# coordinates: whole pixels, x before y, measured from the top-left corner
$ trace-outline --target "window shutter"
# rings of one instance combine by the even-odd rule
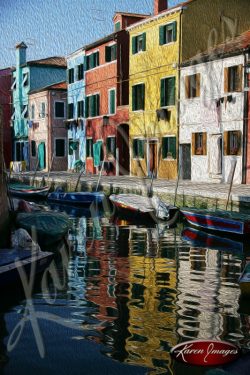
[[[141,96],[142,102],[142,108],[139,108],[143,110],[145,109],[145,84],[142,84],[141,87],[141,94],[142,98]]]
[[[207,155],[207,134],[208,133],[204,132],[202,134],[202,155]]]
[[[190,80],[189,76],[185,76],[185,97],[188,98],[189,98],[190,94]]]
[[[165,42],[166,27],[164,26],[160,26],[159,31],[159,45],[164,45],[166,41]]]
[[[175,105],[175,77],[172,77],[168,79],[168,92],[167,105]]]
[[[196,97],[200,97],[200,73],[197,73],[196,76]]]
[[[176,159],[176,137],[169,137],[169,151],[172,155],[173,159]]]
[[[136,54],[137,50],[137,37],[132,37],[132,54]]]
[[[99,66],[99,52],[100,51],[96,52],[96,65],[94,66]]]
[[[113,48],[114,54],[114,60],[118,59],[117,58],[117,45],[115,45],[111,48]]]
[[[243,66],[242,64],[238,66],[237,69],[237,79],[236,90],[237,92],[241,92],[242,90],[242,82],[243,70]]]
[[[173,23],[173,41],[176,41],[177,39],[177,23],[175,20]]]
[[[110,114],[114,114],[115,112],[115,90],[111,90],[110,93],[110,104],[109,111],[110,109]]]
[[[228,68],[224,68],[224,92],[227,93],[228,91],[229,81]]]
[[[136,158],[137,154],[137,140],[135,139],[133,139],[132,147],[133,149],[133,158]]]
[[[229,154],[229,133],[227,130],[225,133],[224,131],[223,140],[223,144],[224,154],[225,156]]]
[[[192,155],[195,155],[196,141],[196,133],[192,133]]]
[[[98,116],[99,116],[100,112],[100,97],[98,93],[96,96],[95,94],[96,100],[96,111],[95,115]]]
[[[241,155],[241,148],[242,144],[241,139],[241,131],[239,131],[241,130],[237,131],[237,144],[238,146],[237,155]]]
[[[142,50],[145,51],[146,51],[146,33],[143,33],[142,36]]]
[[[108,46],[106,46],[105,49],[105,60],[106,62],[110,62],[111,60],[111,48]]]
[[[138,157],[140,158],[144,158],[144,140],[138,140]]]
[[[88,118],[89,116],[89,101],[90,97],[86,97],[85,100],[85,117]]]
[[[162,79],[161,81],[161,85],[160,100],[160,106],[162,107],[166,105],[165,94],[166,79]]]
[[[132,111],[135,111],[136,109],[136,86],[133,86],[132,89]]]

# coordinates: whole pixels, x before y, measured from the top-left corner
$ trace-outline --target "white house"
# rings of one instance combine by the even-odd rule
[[[192,59],[182,64],[180,75],[180,126],[179,131],[180,153],[180,172],[183,179],[190,179],[198,182],[229,182],[236,161],[236,166],[234,178],[234,183],[242,183],[242,177],[244,149],[244,99],[245,95],[244,86],[244,75],[246,39],[243,33],[242,35],[216,47],[205,54],[199,54]]]

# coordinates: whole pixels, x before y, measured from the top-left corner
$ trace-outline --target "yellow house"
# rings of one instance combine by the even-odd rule
[[[129,108],[130,122],[130,169],[132,175],[141,176],[150,176],[154,175],[160,178],[175,179],[177,175],[178,139],[178,97],[180,52],[179,44],[181,8],[176,7],[144,20],[127,28],[130,34],[130,102]]]

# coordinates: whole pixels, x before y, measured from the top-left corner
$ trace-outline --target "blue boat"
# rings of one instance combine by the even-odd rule
[[[40,251],[33,254],[28,250],[24,249],[0,249],[0,289],[3,288],[5,289],[8,286],[15,285],[21,282],[19,271],[19,269],[23,269],[28,276],[33,265],[35,271],[35,275],[36,275],[44,271],[49,265],[53,257],[53,253],[49,252],[44,252]]]
[[[104,193],[98,192],[53,192],[49,194],[47,198],[49,202],[55,202],[61,204],[67,204],[81,206],[88,206],[92,204],[94,201],[97,205],[98,204],[102,203],[105,198],[106,197]]]

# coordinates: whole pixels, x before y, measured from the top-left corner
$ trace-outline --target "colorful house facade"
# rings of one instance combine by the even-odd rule
[[[0,105],[2,109],[2,135],[3,143],[4,161],[7,168],[9,167],[12,155],[11,152],[12,152],[11,129],[10,125],[11,121],[11,113],[12,109],[11,98],[12,71],[11,69],[12,68],[0,69]]]
[[[68,108],[67,122],[68,136],[68,170],[74,170],[78,163],[85,166],[86,152],[86,134],[84,109],[85,99],[85,79],[84,58],[85,54],[84,47],[70,54],[67,58],[67,80],[68,84],[67,88]]]
[[[173,179],[177,177],[178,161],[179,94],[179,69],[180,63],[203,51],[227,39],[238,35],[249,27],[249,17],[250,9],[244,0],[237,2],[230,0],[214,0],[212,8],[209,0],[189,0],[169,9],[167,0],[154,0],[154,15],[127,28],[130,34],[130,102],[129,100],[131,174],[139,176],[157,176],[161,178]]]
[[[246,161],[246,183],[250,185],[250,61],[249,54],[246,54],[246,74],[245,78],[246,82],[244,89],[246,97],[245,114],[245,118],[247,123],[246,130],[246,140],[247,138],[246,145],[247,150]]]
[[[26,44],[22,42],[16,46],[16,66],[13,71],[13,81],[12,85],[13,107],[12,121],[13,131],[13,159],[16,161],[25,161],[28,168],[29,166],[29,157],[28,124],[29,119],[28,96],[29,92],[62,81],[66,79],[66,62],[64,57],[54,57],[32,61],[26,61]]]
[[[245,72],[246,64],[245,49],[250,47],[250,31],[224,43],[206,53],[201,54],[182,64],[180,91],[180,170],[182,178],[194,181],[215,182],[230,182],[235,163],[234,183],[245,183],[246,147],[245,143],[246,135],[246,124],[244,112],[246,94],[244,90],[245,84]]]
[[[103,173],[110,175],[124,175],[129,174],[129,123],[128,102],[129,96],[128,92],[129,64],[129,36],[124,28],[134,22],[146,17],[147,16],[127,13],[116,13],[113,20],[114,26],[117,31],[85,47],[85,70],[86,95],[85,104],[86,130],[86,171],[91,174],[98,173],[104,159],[103,168]]]
[[[67,155],[68,153],[67,130],[65,126],[67,98],[67,89],[66,82],[62,82],[39,89],[31,91],[29,94],[29,117],[30,119],[28,123],[29,128],[28,133],[30,156],[30,170],[45,170],[63,171],[67,170]]]

